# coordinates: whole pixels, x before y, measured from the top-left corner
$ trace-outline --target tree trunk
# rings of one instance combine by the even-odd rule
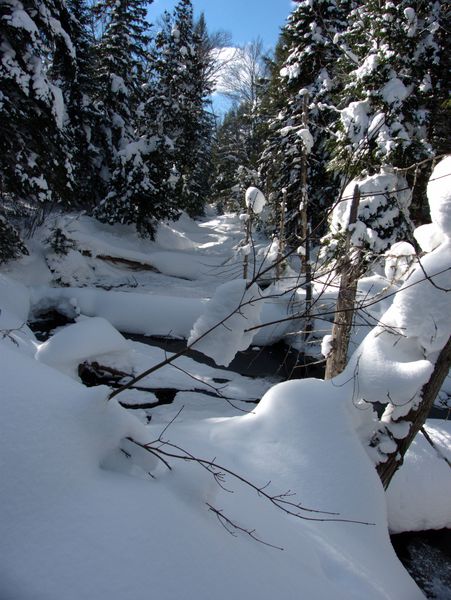
[[[327,357],[325,379],[330,379],[342,372],[346,366],[348,349],[354,314],[358,280],[361,275],[361,267],[359,257],[350,257],[351,247],[351,233],[348,229],[343,257],[337,269],[341,272],[340,288],[338,295],[332,334],[331,351]],[[360,191],[357,184],[354,191],[350,214],[349,227],[356,222],[360,197]]]
[[[377,471],[386,490],[397,469],[402,465],[404,457],[410,445],[417,434],[423,426],[437,396],[448,374],[451,364],[451,338],[449,338],[447,343],[441,351],[436,362],[434,369],[429,380],[422,388],[421,395],[422,399],[417,409],[411,409],[407,415],[395,421],[397,423],[406,422],[410,423],[410,428],[408,436],[401,440],[394,440],[397,444],[397,450],[389,455],[387,461],[378,465]]]
[[[245,246],[247,247],[251,240],[251,236],[252,218],[251,208],[249,206],[247,215],[245,235]],[[246,248],[246,253],[243,259],[243,279],[248,280],[249,260],[249,254]]]
[[[312,296],[312,277],[310,255],[310,227],[309,202],[307,189],[308,177],[308,152],[304,145],[301,164],[301,198],[299,216],[298,233],[300,233],[301,242],[304,248],[304,252],[301,257],[301,272],[305,277],[304,287],[306,292],[304,317],[305,321],[304,332],[304,341],[308,338],[313,328],[313,324],[311,318]],[[309,97],[306,92],[303,96],[303,104],[302,123],[304,128],[308,129],[308,101]]]

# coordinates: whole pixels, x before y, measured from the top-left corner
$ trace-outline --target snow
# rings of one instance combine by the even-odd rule
[[[266,200],[262,192],[258,188],[254,187],[250,187],[246,189],[245,198],[245,202],[248,209],[252,211],[253,214],[260,214],[266,204]]]
[[[451,312],[451,299],[445,290],[450,289],[451,285],[450,263],[451,243],[447,241],[432,252],[419,259],[419,264],[394,299],[393,309],[397,314],[397,323],[404,335],[415,337],[420,347],[430,353],[440,350],[444,345],[451,334],[451,325],[449,319]]]
[[[357,102],[352,102],[345,108],[340,111],[341,120],[343,124],[344,129],[352,142],[357,143],[361,142],[364,138],[367,132],[370,112],[370,106],[368,101],[355,101]]]
[[[445,233],[448,223],[445,217],[450,193],[443,190],[443,181],[434,188],[434,182],[437,178],[436,171],[441,172],[443,165],[439,162],[431,178],[433,184],[428,186],[428,199],[435,214],[435,226],[443,236],[443,242],[432,251],[413,262],[412,267],[394,297],[392,304],[380,318],[378,325],[368,334],[354,353],[345,370],[336,378],[337,384],[347,385],[352,382],[352,409],[361,429],[362,440],[376,464],[387,460],[387,455],[395,450],[392,437],[405,437],[409,430],[401,419],[419,406],[422,388],[429,380],[439,353],[451,336],[451,325],[449,319],[451,312],[451,299],[447,292],[451,287],[451,275],[449,266],[450,242]],[[381,420],[381,427],[377,428],[371,420],[371,411],[367,411],[366,420],[361,409],[368,403],[380,402],[387,405]]]
[[[70,301],[75,305],[77,311],[84,315],[106,319],[118,330],[130,333],[148,334],[186,338],[194,321],[200,316],[206,300],[194,298],[185,298],[182,303],[178,298],[170,296],[128,292],[112,291],[84,288],[57,288],[39,287],[32,291],[33,306],[35,312]]]
[[[359,247],[365,244],[376,253],[384,252],[387,248],[397,241],[396,237],[398,233],[393,225],[400,214],[405,214],[411,202],[411,192],[404,177],[386,168],[382,168],[378,173],[351,181],[344,190],[341,201],[333,209],[330,226],[330,230],[333,235],[348,228],[350,213],[355,186],[358,185],[361,196],[358,208],[357,221],[353,228],[351,239],[352,245]],[[392,235],[388,234],[392,228]]]
[[[188,345],[194,345],[196,349],[213,358],[218,365],[228,366],[238,351],[247,349],[253,340],[253,333],[246,330],[260,323],[259,319],[262,305],[260,290],[255,283],[247,287],[247,280],[236,280],[219,286],[214,296],[206,306],[205,311],[195,323],[188,339]]]
[[[239,349],[252,344],[271,343],[297,329],[291,321],[250,331],[254,325],[280,319],[304,307],[305,289],[293,294],[289,280],[274,283],[263,291],[241,279],[242,266],[234,251],[242,237],[242,223],[237,215],[208,216],[198,223],[183,215],[178,222],[162,224],[154,242],[140,240],[129,227],[102,225],[87,217],[59,221],[78,249],[57,261],[45,241],[49,234],[46,225],[30,244],[31,255],[2,267],[0,278],[0,384],[1,388],[0,485],[0,596],[13,600],[78,600],[82,597],[143,600],[151,595],[166,600],[177,598],[292,598],[325,599],[414,600],[423,596],[393,553],[387,531],[440,526],[451,521],[443,459],[420,438],[412,447],[386,496],[362,441],[373,424],[371,411],[362,409],[349,372],[342,375],[347,381],[298,380],[275,385],[269,379],[251,379],[182,356],[138,382],[143,389],[129,389],[110,401],[106,386],[84,387],[76,377],[79,362],[98,360],[132,375],[174,356],[167,351],[125,339],[118,331],[197,339],[219,318],[227,317],[243,298],[248,304],[195,346],[225,366]],[[430,314],[446,331],[438,290],[427,281],[408,287],[417,272],[414,268],[387,316],[387,325],[411,328],[410,336],[420,328],[420,336],[413,341],[372,331],[349,368],[359,371],[358,392],[373,394],[388,389],[396,398],[415,391],[429,371],[440,340],[437,334],[431,341],[430,318],[420,324],[410,305],[426,295],[420,314]],[[229,474],[222,489],[206,470],[186,460],[168,458],[173,470],[126,438],[145,444],[158,438],[167,424],[163,437],[193,455],[212,460],[254,482],[260,494]],[[23,321],[53,306],[76,320],[40,344]],[[360,281],[358,292],[368,299],[373,293],[384,300],[371,309],[381,317],[392,300],[383,298],[388,280],[379,274]],[[296,509],[307,521],[280,511],[260,493],[283,494],[289,490],[297,496],[280,496],[335,515]],[[212,506],[263,541],[282,548],[284,552],[257,542],[240,530],[230,536],[207,505]],[[431,274],[450,249],[438,224],[441,244],[421,262]],[[449,453],[449,426],[428,422],[427,431],[444,453]],[[257,268],[269,264],[268,241],[255,234]],[[156,401],[155,389],[174,389],[174,403],[146,409]],[[410,256],[407,245],[391,248],[393,260]],[[57,281],[63,274],[78,284],[59,288]],[[336,288],[323,293],[321,303],[334,302]],[[130,261],[135,265],[105,262],[105,255]],[[444,201],[435,213],[444,215]],[[297,276],[291,266],[285,276]],[[369,523],[343,522],[334,518]]]
[[[302,492],[303,503],[323,509],[344,510],[343,517],[370,519],[376,526],[341,523],[298,522],[279,513],[237,482],[230,481],[234,495],[221,490],[204,471],[179,460],[172,474],[167,474],[153,456],[143,452],[135,456],[133,469],[118,447],[134,450],[122,440],[129,435],[144,442],[154,438],[162,428],[142,425],[114,401],[105,401],[105,387],[88,389],[36,361],[5,350],[0,368],[6,398],[0,408],[4,428],[1,440],[2,473],[0,530],[2,537],[1,584],[3,596],[13,599],[37,598],[74,600],[86,595],[113,600],[128,596],[140,600],[148,597],[150,576],[152,589],[160,598],[210,597],[213,589],[217,600],[256,593],[265,600],[284,590],[288,597],[297,597],[300,585],[309,598],[384,598],[411,599],[423,597],[395,558],[386,530],[384,494],[338,403],[329,415],[330,403],[318,394],[315,381],[307,385],[303,402],[299,403],[298,382],[284,385],[267,396],[257,414],[208,422],[174,425],[168,436],[182,446],[232,467],[262,485],[271,477],[276,491],[286,489],[287,484]],[[205,501],[220,508],[244,525],[253,526],[265,541],[283,545],[283,553],[241,536],[230,537],[206,507]],[[234,573],[227,586],[216,586],[224,565]],[[318,468],[301,458],[307,451],[324,458]],[[350,504],[348,488],[358,477],[359,493]],[[333,450],[338,439],[347,440],[339,454]],[[311,419],[300,418],[307,408],[315,407]],[[279,403],[286,405],[286,416],[280,415]],[[151,480],[145,473],[150,470],[157,479]],[[258,579],[248,577],[251,572],[259,572]],[[384,579],[373,576],[383,569]],[[25,370],[28,378],[16,377]]]
[[[388,105],[397,107],[404,101],[409,94],[408,90],[400,79],[396,77],[392,77],[385,85],[380,92],[384,100]]]
[[[409,242],[396,242],[385,252],[385,276],[388,281],[401,281],[407,276],[416,254],[414,247]]]
[[[314,144],[313,136],[308,128],[301,128],[296,132],[299,137],[301,138],[304,148],[306,154],[310,154]]]
[[[78,365],[87,359],[97,358],[102,365],[101,355],[111,353],[123,353],[128,351],[127,343],[124,337],[106,320],[102,318],[88,318],[67,327],[56,333],[50,339],[39,346],[36,355],[37,360],[75,375]]]
[[[389,526],[393,533],[434,529],[451,528],[451,516],[449,508],[449,499],[451,495],[451,481],[449,475],[449,466],[441,456],[451,460],[451,421],[429,419],[425,428],[435,445],[434,449],[421,433],[416,437],[405,459],[403,466],[395,475],[388,489],[387,494]],[[421,486],[415,485],[420,476],[423,482]],[[410,492],[415,489],[414,495]],[[423,509],[428,506],[428,510]]]
[[[428,184],[427,191],[429,202],[431,218],[432,223],[440,230],[442,234],[448,238],[451,238],[451,187],[450,183],[451,179],[451,156],[447,156],[437,164],[432,173]]]

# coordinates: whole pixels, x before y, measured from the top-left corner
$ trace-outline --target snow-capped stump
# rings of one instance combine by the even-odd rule
[[[260,214],[262,211],[266,203],[266,199],[264,195],[258,188],[252,186],[247,189],[245,195],[245,201],[246,205],[250,211],[254,214]]]
[[[90,358],[111,354],[117,357],[128,353],[128,347],[126,339],[105,319],[100,317],[95,317],[80,321],[61,330],[40,346],[36,354],[37,360],[48,365],[53,366],[66,373],[74,375],[80,363]]]

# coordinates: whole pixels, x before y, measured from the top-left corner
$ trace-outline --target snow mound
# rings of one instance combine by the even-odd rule
[[[421,432],[414,440],[405,457],[402,467],[398,470],[388,488],[387,493],[389,524],[390,530],[394,533],[434,529],[451,528],[451,509],[449,500],[451,496],[451,479],[449,475],[449,467],[443,457],[451,461],[451,422],[442,420],[428,420],[425,429],[435,446],[434,449]]]
[[[127,341],[108,321],[102,318],[97,317],[82,320],[75,324],[66,327],[58,332],[47,341],[40,345],[36,354],[36,359],[41,362],[64,370],[73,372],[82,361],[110,353],[121,353],[128,352]]]
[[[172,250],[193,250],[197,245],[185,234],[173,228],[170,224],[160,223],[157,232],[155,240],[158,245],[162,248]]]
[[[388,249],[385,254],[385,275],[388,281],[400,281],[407,275],[416,254],[414,247],[409,242],[397,242]]]
[[[445,237],[438,227],[438,226],[433,223],[429,223],[417,227],[414,231],[414,236],[421,248],[425,252],[430,252],[432,251],[445,241]]]
[[[445,291],[451,288],[450,258],[451,254],[451,239],[446,243],[441,245],[434,251],[421,258],[418,266],[395,297],[392,310],[396,312],[397,326],[401,328],[404,335],[416,339],[419,346],[429,353],[439,350],[443,347],[451,334],[451,323],[449,317],[451,313],[451,295]]]

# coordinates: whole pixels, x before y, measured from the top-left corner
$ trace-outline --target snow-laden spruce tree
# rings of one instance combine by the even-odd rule
[[[361,197],[357,219],[361,244],[368,260],[383,252],[396,240],[411,239],[412,226],[408,216],[411,209],[418,219],[418,206],[423,202],[424,190],[414,168],[416,164],[435,155],[433,128],[437,115],[433,95],[443,96],[443,80],[438,72],[443,50],[440,42],[443,6],[441,2],[379,2],[371,0],[360,4],[350,12],[347,30],[336,35],[334,41],[341,54],[338,62],[344,78],[344,87],[338,100],[339,118],[335,122],[331,165],[346,182],[356,177],[339,198],[340,203],[347,207],[356,184],[360,187]],[[338,257],[343,249],[343,237],[346,233],[347,224],[339,220],[346,211],[339,205],[335,208],[330,230],[323,242],[327,247],[324,255]],[[432,164],[426,161],[423,165],[427,171]],[[410,186],[412,194],[407,193]]]
[[[439,71],[444,50],[442,29],[444,24],[445,3],[438,0],[401,0],[397,2],[369,0],[351,10],[347,30],[336,36],[334,42],[341,51],[339,66],[345,74],[345,85],[341,95],[340,114],[335,132],[337,137],[333,152],[333,167],[338,171],[352,177],[361,174],[365,169],[371,173],[383,166],[407,167],[433,155],[432,134],[438,104],[446,94],[444,86],[445,75]]]
[[[51,78],[62,90],[66,108],[66,130],[69,137],[73,168],[74,205],[89,209],[96,205],[103,195],[104,191],[99,173],[102,162],[102,142],[101,127],[103,123],[103,115],[97,92],[97,61],[92,24],[93,15],[92,10],[85,0],[65,0],[69,13],[67,17],[67,28],[73,47],[73,55],[69,61],[59,43],[56,49],[50,69]]]
[[[211,91],[211,83],[206,75],[210,57],[202,51],[206,33],[205,22],[195,25],[193,18],[193,10],[191,0],[180,0],[175,7],[173,15],[166,14],[163,23],[163,27],[156,39],[156,45],[151,64],[153,89],[149,89],[150,96],[146,104],[146,121],[158,121],[159,135],[165,135],[173,146],[173,158],[176,170],[180,175],[177,190],[179,208],[187,210],[192,216],[201,213],[205,202],[204,174],[200,167],[205,163],[213,124],[206,111],[206,100]]]
[[[136,112],[142,97],[141,87],[144,82],[143,75],[143,67],[146,57],[149,40],[148,31],[150,26],[146,19],[146,6],[150,4],[148,0],[102,0],[97,6],[97,11],[104,10],[108,17],[108,23],[98,47],[98,99],[102,101],[105,114],[104,132],[107,156],[105,162],[106,168],[114,171],[116,154],[135,138]]]
[[[1,198],[2,206],[8,208],[11,215],[22,207],[28,213],[39,214],[57,204],[69,204],[72,192],[72,168],[65,123],[65,106],[61,90],[49,77],[46,66],[57,48],[69,64],[74,58],[74,49],[64,25],[67,20],[67,11],[64,2],[30,1],[24,4],[17,0],[5,0],[0,5],[0,156]]]
[[[451,245],[451,157],[447,157],[436,166],[428,183],[427,190],[432,223],[415,229],[415,236],[424,251],[414,261],[394,299],[393,304],[381,318],[380,323],[365,339],[352,357],[345,371],[335,380],[337,384],[351,381],[354,391],[353,404],[359,430],[376,464],[384,485],[388,485],[394,472],[402,463],[403,457],[413,439],[423,425],[451,365],[451,329],[450,325],[451,303],[450,293],[451,285],[450,265]],[[371,411],[362,410],[369,403],[381,403],[387,406],[379,421]]]
[[[260,163],[260,167],[266,192],[275,211],[279,213],[284,194],[286,237],[293,242],[304,235],[299,217],[302,210],[309,212],[307,219],[316,228],[324,229],[325,222],[322,210],[334,200],[338,186],[337,177],[326,170],[329,153],[326,146],[330,136],[328,128],[336,116],[332,103],[332,97],[340,88],[340,80],[337,76],[336,65],[341,50],[333,43],[334,36],[344,30],[352,2],[336,2],[332,0],[316,0],[312,1],[298,1],[281,34],[279,49],[273,69],[273,80],[270,87],[270,103],[268,109],[270,114],[269,135]],[[308,211],[307,202],[312,208]]]
[[[242,103],[237,107],[233,107],[226,113],[222,122],[217,129],[212,150],[213,174],[212,191],[212,197],[221,210],[239,211],[244,208],[244,193],[249,186],[259,184],[259,179],[254,148],[258,147],[249,116],[247,104]]]
[[[138,130],[138,109],[143,99],[144,79],[143,69],[148,53],[148,44],[150,39],[147,33],[150,26],[146,19],[146,10],[147,0],[121,0],[115,1],[105,0],[99,7],[108,10],[109,20],[106,30],[99,44],[99,98],[103,107],[103,146],[104,159],[102,167],[102,175],[107,193],[95,211],[95,216],[104,222],[113,223],[130,223],[137,224],[140,211],[140,203],[146,200],[152,185],[149,179],[149,170],[146,163],[149,150],[148,140],[140,138]],[[146,226],[140,229],[145,232]]]

